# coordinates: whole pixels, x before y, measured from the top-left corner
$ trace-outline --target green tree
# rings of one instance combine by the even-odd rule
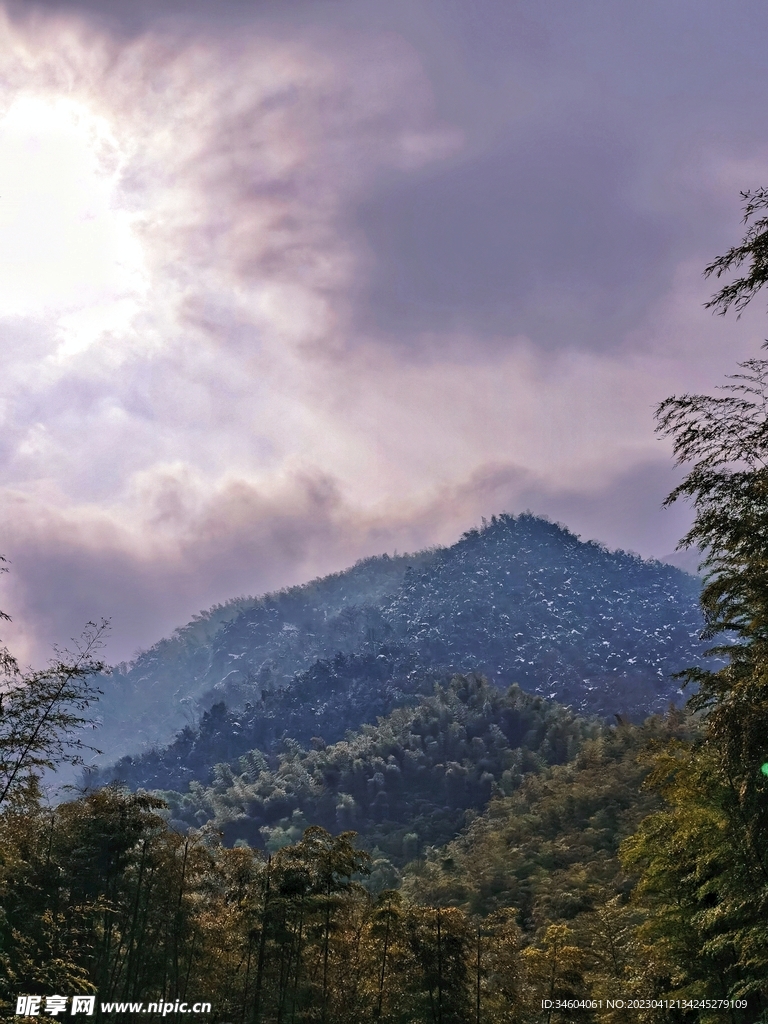
[[[723,316],[732,306],[740,313],[768,280],[768,217],[759,214],[768,208],[768,189],[760,188],[753,191],[745,191],[741,193],[744,204],[744,223],[749,225],[744,237],[739,244],[731,248],[706,268],[704,276],[720,278],[729,271],[740,268],[745,262],[749,264],[748,272],[722,287],[706,305]]]
[[[573,932],[566,924],[552,924],[547,927],[542,940],[542,947],[530,946],[523,951],[522,958],[525,966],[531,1006],[540,1006],[543,1001],[548,1001],[551,1006],[534,1013],[533,1019],[544,1021],[549,1024],[553,1021],[576,1021],[592,1017],[589,1010],[571,1009],[559,1011],[552,1006],[559,1000],[582,1000],[590,994],[586,984],[585,975],[588,959],[585,951],[573,943]]]
[[[433,1024],[464,1024],[471,1017],[473,1002],[473,979],[472,975],[474,938],[467,916],[457,907],[437,907],[411,906],[407,921],[409,943],[416,967],[411,978],[415,1006],[419,1007],[420,1016],[415,1019],[429,1021]]]
[[[96,656],[109,624],[103,621],[100,625],[88,624],[74,652],[60,651],[48,667],[39,671],[21,672],[15,658],[4,647],[0,652],[0,811],[10,802],[27,800],[35,796],[42,774],[63,764],[82,764],[82,751],[94,749],[82,739],[82,730],[89,722],[87,711],[100,692],[94,682],[94,677],[106,667]],[[0,617],[9,619],[4,612]]]
[[[705,638],[719,640],[710,652],[722,659],[719,669],[693,668],[683,674],[696,688],[688,706],[704,716],[705,729],[702,742],[671,746],[659,756],[651,779],[667,801],[666,809],[648,818],[624,849],[625,864],[643,871],[637,894],[651,913],[641,931],[663,955],[672,992],[749,1000],[749,1011],[733,1019],[768,1021],[768,581],[768,360],[751,359],[714,395],[686,395],[668,397],[657,410],[659,432],[672,438],[676,462],[689,470],[666,504],[686,497],[694,508],[694,520],[681,545],[700,547],[705,575],[701,601],[706,623]],[[741,311],[768,278],[768,219],[755,215],[768,207],[768,190],[746,194],[745,220],[753,221],[742,243],[714,262],[705,273],[718,276],[750,259],[750,273],[725,286],[708,304],[723,314],[732,306]]]

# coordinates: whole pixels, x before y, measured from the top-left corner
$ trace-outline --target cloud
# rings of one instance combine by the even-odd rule
[[[297,582],[376,552],[450,542],[482,516],[531,507],[583,533],[651,556],[669,552],[684,527],[685,511],[657,511],[674,478],[667,446],[653,437],[653,408],[668,392],[712,387],[740,355],[756,353],[764,331],[760,309],[726,326],[703,310],[702,265],[734,237],[740,182],[760,184],[768,165],[765,150],[742,133],[748,114],[692,97],[687,113],[643,60],[661,45],[644,14],[635,36],[609,17],[610,46],[598,45],[595,5],[587,5],[595,38],[548,3],[526,17],[506,4],[489,3],[492,32],[451,4],[436,19],[431,5],[401,4],[235,5],[114,5],[26,5],[0,23],[0,317],[5,359],[0,391],[0,498],[3,552],[13,560],[1,604],[15,616],[10,638],[33,660],[98,616],[113,617],[112,658],[125,658],[212,602]],[[692,59],[670,73],[675,88],[699,79]],[[702,132],[709,112],[718,132]]]
[[[213,602],[223,601],[242,593],[267,591],[332,569],[355,549],[344,532],[338,497],[331,481],[298,475],[281,480],[264,492],[238,481],[223,483],[213,494],[171,469],[153,479],[151,494],[145,494],[145,521],[131,530],[119,516],[111,516],[100,507],[68,507],[65,511],[22,496],[5,495],[3,531],[7,549],[13,552],[11,571],[5,578],[4,607],[13,611],[14,623],[4,629],[4,638],[26,658],[40,658],[45,652],[44,637],[63,641],[78,634],[87,621],[109,617],[114,624],[108,654],[112,660],[126,659]]]
[[[665,286],[670,260],[672,225],[653,211],[643,209],[630,197],[634,167],[625,138],[596,130],[582,114],[582,123],[565,130],[562,124],[543,129],[528,125],[502,148],[405,183],[373,198],[361,212],[362,227],[380,265],[364,310],[375,328],[391,338],[412,338],[424,329],[471,331],[492,342],[524,333],[546,348],[611,348]]]
[[[78,636],[86,622],[110,617],[113,627],[106,654],[114,662],[127,659],[206,607],[242,594],[258,594],[305,581],[338,569],[372,552],[420,549],[432,543],[452,543],[467,526],[501,511],[531,508],[588,536],[619,545],[630,521],[647,554],[660,546],[672,550],[686,523],[685,513],[660,513],[660,498],[672,485],[673,475],[666,463],[652,463],[620,473],[597,489],[560,488],[515,465],[486,465],[461,482],[437,488],[421,501],[394,502],[365,511],[345,501],[335,480],[318,475],[285,474],[259,488],[239,480],[224,481],[213,494],[182,470],[170,468],[147,482],[142,504],[145,520],[133,529],[98,506],[65,508],[5,492],[1,529],[13,556],[10,573],[3,578],[3,607],[12,610],[14,621],[4,627],[3,638],[24,659],[41,660],[51,653],[45,638],[63,643]]]
[[[416,167],[461,143],[457,135],[431,120],[429,88],[410,48],[393,39],[348,39],[334,48],[275,36],[262,29],[222,40],[150,31],[127,41],[77,18],[58,16],[2,23],[0,130],[3,134],[7,217],[0,225],[7,267],[0,298],[6,360],[2,389],[4,424],[0,482],[5,513],[3,544],[15,567],[8,605],[19,625],[14,636],[31,658],[93,616],[113,616],[119,652],[150,641],[198,606],[240,591],[296,581],[315,564],[327,571],[352,551],[328,525],[334,514],[333,465],[316,456],[317,415],[311,404],[314,361],[344,348],[343,324],[356,274],[355,234],[344,230],[343,206],[381,166]]]

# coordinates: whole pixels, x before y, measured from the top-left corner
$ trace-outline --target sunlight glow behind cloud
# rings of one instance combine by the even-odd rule
[[[125,657],[214,601],[302,580],[374,552],[450,541],[482,515],[532,506],[602,539],[661,556],[674,547],[675,521],[660,540],[631,508],[654,514],[668,481],[666,455],[652,434],[652,405],[673,388],[705,386],[734,356],[722,353],[721,328],[704,310],[698,251],[678,258],[661,291],[651,289],[628,329],[618,316],[594,347],[573,344],[572,329],[595,296],[613,295],[615,255],[600,253],[591,267],[577,191],[569,201],[578,247],[568,258],[586,275],[557,286],[544,274],[526,293],[550,335],[463,322],[395,331],[360,313],[384,260],[356,220],[364,202],[419,181],[433,195],[432,175],[451,169],[455,233],[431,243],[435,264],[453,268],[460,291],[472,267],[446,250],[474,237],[484,194],[460,178],[473,159],[466,126],[441,115],[425,60],[403,34],[376,30],[300,31],[257,19],[237,32],[172,21],[124,38],[79,16],[56,13],[0,22],[0,329],[5,364],[0,386],[0,549],[13,560],[8,606],[22,655],[39,657],[49,641],[68,637],[88,618],[114,615],[116,642],[109,657]],[[542,175],[525,161],[539,150],[523,135],[497,166],[523,184]],[[524,238],[526,202],[497,211],[508,235],[493,235],[505,253]],[[616,195],[594,245],[613,238],[610,220],[620,211],[630,227],[645,223],[630,196]],[[490,269],[514,299],[526,253]],[[424,251],[428,222],[404,217],[403,236],[414,251]],[[559,112],[563,99],[554,86],[533,97],[523,107]],[[630,178],[617,145],[601,175]],[[738,329],[740,352],[754,345],[756,320],[746,317]],[[576,146],[587,195],[594,193],[587,159]],[[712,172],[702,188],[718,198],[725,186]],[[571,268],[555,235],[551,257]],[[379,226],[385,236],[395,217],[386,207]],[[597,508],[601,501],[619,509],[613,520]],[[548,142],[539,146],[545,170],[551,161]],[[670,188],[691,180],[686,164]]]
[[[125,330],[136,311],[138,294],[144,289],[142,250],[133,232],[131,215],[117,206],[117,188],[121,167],[121,156],[108,123],[81,103],[60,97],[41,97],[21,94],[12,101],[0,120],[0,316],[55,317],[61,343],[56,354],[61,357],[85,349],[105,330]]]

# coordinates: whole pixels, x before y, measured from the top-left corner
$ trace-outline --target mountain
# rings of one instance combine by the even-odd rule
[[[429,551],[410,556],[369,558],[342,572],[259,598],[241,597],[206,611],[140,655],[132,662],[119,664],[101,681],[102,697],[99,704],[99,744],[112,758],[168,742],[184,726],[198,723],[202,714],[225,696],[233,706],[257,695],[280,688],[320,659],[356,651],[366,639],[366,615],[396,594],[408,569],[426,565],[435,553]]]
[[[480,672],[502,690],[512,684],[567,705],[580,714],[640,718],[682,699],[674,672],[702,661],[700,581],[671,566],[582,540],[560,525],[527,514],[496,516],[449,547],[406,556],[370,558],[342,573],[257,599],[241,599],[206,613],[105,679],[100,744],[114,758],[126,754],[115,769],[102,769],[96,778],[119,777],[132,785],[177,790],[193,779],[206,780],[214,763],[232,762],[256,747],[266,754],[278,752],[287,737],[306,747],[314,737],[329,745],[363,724],[432,693],[435,681],[455,672]]]
[[[567,763],[588,740],[607,731],[603,722],[581,718],[559,705],[524,693],[514,685],[503,693],[476,676],[457,676],[412,706],[400,708],[329,746],[318,738],[309,750],[290,740],[279,754],[268,757],[255,749],[231,765],[217,764],[210,786],[193,783],[187,794],[163,793],[171,808],[172,826],[181,830],[211,821],[221,830],[228,846],[238,840],[275,849],[298,839],[310,822],[334,832],[353,828],[366,848],[375,849],[400,866],[420,855],[425,845],[441,845],[452,839],[466,823],[466,814],[484,807],[493,793],[513,793],[524,777],[549,765]]]

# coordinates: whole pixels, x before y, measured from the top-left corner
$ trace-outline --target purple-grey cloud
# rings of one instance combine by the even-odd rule
[[[506,147],[442,172],[438,171],[376,197],[361,211],[360,222],[378,263],[362,312],[386,338],[401,342],[430,330],[468,330],[497,343],[499,338],[525,334],[542,347],[613,348],[641,318],[648,304],[664,292],[674,265],[670,252],[673,224],[654,213],[636,209],[629,197],[633,164],[620,139],[607,137],[588,124],[544,134],[532,129]]]
[[[449,542],[482,516],[530,507],[588,536],[654,556],[670,552],[687,521],[686,509],[658,509],[674,478],[668,447],[653,438],[652,407],[669,392],[709,388],[762,341],[764,316],[758,307],[738,323],[715,320],[701,307],[710,290],[700,271],[738,232],[738,189],[766,183],[768,161],[761,81],[764,8],[750,0],[738,11],[707,3],[484,3],[420,0],[291,3],[54,1],[14,5],[0,27],[0,324],[4,347],[0,449],[1,548],[14,562],[2,603],[16,618],[10,636],[30,659],[77,632],[86,618],[113,616],[112,658],[126,657],[212,602],[297,582],[375,552]]]

